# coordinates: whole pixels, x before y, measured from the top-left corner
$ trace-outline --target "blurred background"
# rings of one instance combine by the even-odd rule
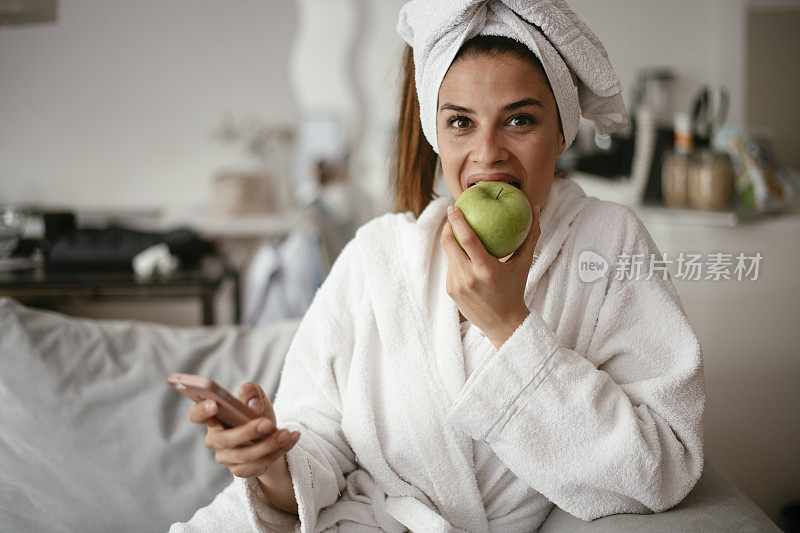
[[[149,320],[179,325],[206,323],[264,324],[282,318],[301,316],[342,247],[365,221],[392,210],[390,156],[396,118],[402,41],[394,29],[402,0],[258,0],[173,2],[105,0],[3,0],[0,11],[0,293],[80,316]],[[604,43],[621,82],[632,125],[616,135],[599,137],[585,120],[574,144],[558,163],[590,194],[634,207],[663,253],[673,259],[682,253],[761,256],[759,270],[746,278],[683,279],[670,269],[688,315],[702,342],[707,386],[706,450],[769,516],[780,524],[782,507],[800,497],[800,332],[800,305],[796,271],[800,258],[800,217],[797,213],[800,125],[800,2],[792,0],[569,0],[570,5]],[[225,274],[186,280],[214,285],[202,314],[195,302],[165,296],[158,285],[138,288],[139,299],[101,293],[93,284],[103,271],[73,260],[106,248],[141,280],[180,275],[185,258],[167,237],[180,228],[224,258]],[[118,244],[135,234],[139,244],[120,251]],[[61,283],[59,291],[43,290],[45,281]],[[109,227],[128,231],[107,240]],[[81,235],[83,249],[64,236]],[[81,270],[81,282],[62,273]],[[152,245],[170,241],[169,252]],[[117,277],[120,288],[134,283]]]

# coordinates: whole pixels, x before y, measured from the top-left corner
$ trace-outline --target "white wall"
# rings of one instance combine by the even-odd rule
[[[696,92],[703,83],[723,84],[731,91],[732,108],[729,119],[735,122],[742,119],[743,60],[744,56],[742,2],[738,0],[671,0],[665,3],[654,0],[615,0],[611,2],[600,2],[588,0],[573,0],[570,4],[603,41],[625,90],[625,100],[629,107],[637,69],[648,66],[667,66],[673,68],[678,77],[675,83],[675,110],[689,111]]]
[[[800,62],[800,2],[767,4],[756,9],[752,6],[748,13],[747,55],[749,67],[746,88],[746,110],[751,122],[759,122],[768,126],[768,130],[773,139],[775,154],[782,163],[800,169],[800,104],[797,99],[795,87],[800,86],[800,71],[796,67]]]
[[[689,112],[696,91],[705,82],[722,83],[732,91],[732,107],[730,120],[741,120],[742,61],[744,56],[742,7],[739,0],[671,0],[667,2],[655,0],[571,0],[569,4],[597,35],[604,44],[624,88],[623,96],[629,108],[637,69],[649,66],[667,66],[672,68],[678,77],[675,83],[675,109]]]
[[[296,110],[287,79],[288,57],[296,24],[296,6],[288,1],[238,0],[234,2],[194,0],[190,2],[61,0],[58,23],[0,28],[0,202],[22,202],[101,207],[170,207],[191,208],[207,202],[210,179],[219,167],[253,165],[239,146],[225,146],[211,137],[226,111],[239,120],[253,116],[272,122],[295,123]]]

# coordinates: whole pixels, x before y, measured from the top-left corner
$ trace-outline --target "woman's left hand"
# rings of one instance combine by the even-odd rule
[[[447,254],[449,263],[446,283],[447,293],[455,302],[462,315],[483,332],[498,350],[530,313],[523,299],[535,247],[541,232],[539,224],[539,206],[534,206],[531,229],[520,247],[504,262],[488,253],[483,244],[468,224],[460,209],[454,207],[447,217],[440,240],[441,245]],[[453,228],[458,236],[458,242],[453,234]]]

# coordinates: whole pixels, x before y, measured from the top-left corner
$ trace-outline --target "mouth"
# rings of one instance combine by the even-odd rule
[[[521,190],[521,183],[512,176],[505,174],[498,173],[494,174],[477,174],[469,177],[467,183],[467,188],[479,183],[491,181],[492,182],[501,182],[509,184]]]

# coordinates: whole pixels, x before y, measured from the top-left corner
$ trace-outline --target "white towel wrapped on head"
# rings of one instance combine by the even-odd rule
[[[401,8],[397,31],[413,49],[417,91],[423,132],[437,154],[439,150],[436,132],[436,118],[439,87],[457,52],[466,41],[477,35],[492,35],[510,37],[526,45],[540,59],[551,85],[559,110],[566,146],[570,146],[576,135],[581,115],[595,122],[597,131],[607,135],[628,125],[628,116],[621,96],[622,88],[601,42],[562,0],[413,0]]]

